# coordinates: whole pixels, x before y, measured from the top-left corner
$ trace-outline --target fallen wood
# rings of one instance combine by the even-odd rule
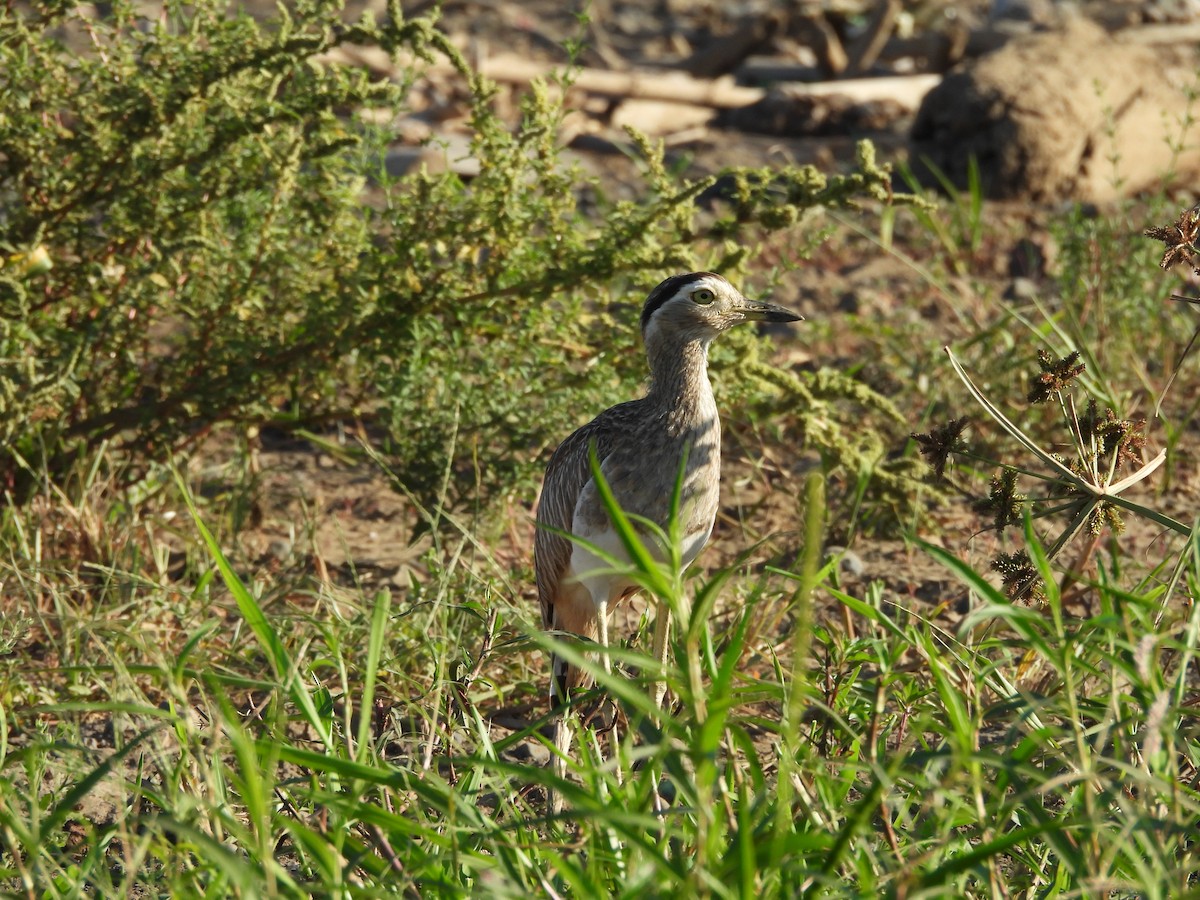
[[[730,79],[702,80],[674,72],[614,72],[592,69],[580,69],[573,72],[572,88],[615,98],[675,102],[721,109],[733,109],[756,103],[767,95],[766,89],[734,85]],[[860,103],[891,99],[909,109],[915,109],[925,94],[941,80],[938,75],[907,75],[788,85],[789,90],[812,96],[842,95]],[[550,75],[554,69],[535,62],[510,56],[496,56],[483,62],[481,73],[500,83],[523,84]]]
[[[744,19],[733,32],[710,40],[695,51],[691,57],[683,62],[681,69],[696,78],[710,79],[731,73],[751,54],[768,43],[780,27],[783,18],[778,12]]]
[[[896,18],[901,10],[901,0],[883,0],[877,6],[865,30],[848,50],[848,62],[844,74],[848,77],[861,75],[873,66],[894,28]]]
[[[737,86],[728,78],[711,80],[697,79],[681,72],[614,71],[583,68],[570,71],[572,89],[622,99],[670,101],[717,108],[730,108],[746,105],[760,99],[763,93],[760,89]],[[499,55],[484,60],[480,68],[480,73],[497,82],[509,84],[526,84],[565,70],[515,56]]]
[[[712,107],[658,100],[630,99],[621,103],[613,113],[611,121],[612,126],[618,128],[631,127],[651,137],[659,137],[706,126],[717,113]]]
[[[867,103],[883,101],[892,101],[907,109],[916,109],[926,94],[940,82],[941,76],[937,74],[914,74],[869,78],[849,79],[811,84],[783,84],[776,86],[795,95],[806,95],[816,97],[843,96],[857,103]]]

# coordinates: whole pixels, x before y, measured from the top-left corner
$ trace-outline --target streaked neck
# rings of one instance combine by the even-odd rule
[[[676,427],[694,427],[716,418],[716,408],[707,371],[707,355],[709,341],[693,339],[676,343],[664,341],[647,348],[651,371],[651,379],[647,400],[667,410],[669,423]]]

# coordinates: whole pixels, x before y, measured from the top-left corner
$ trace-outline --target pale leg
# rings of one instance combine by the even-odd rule
[[[598,621],[598,640],[603,663],[606,673],[611,674],[612,670],[611,660],[608,651],[609,644],[608,639],[607,600],[601,600],[596,604]]]
[[[670,628],[670,611],[661,603],[657,606],[653,643],[653,655],[660,668],[665,666],[668,654],[668,643]],[[664,680],[656,680],[653,686],[655,705],[661,709],[666,691],[666,684]]]
[[[554,725],[554,744],[556,752],[552,759],[552,771],[556,777],[565,780],[567,776],[567,761],[572,740],[571,725],[567,718],[574,714],[569,710],[565,710],[558,718]],[[558,792],[551,789],[547,790],[549,810],[552,815],[560,814],[563,810],[564,805],[563,796]]]
[[[670,628],[670,611],[665,604],[659,603],[656,609],[655,627],[653,641],[653,655],[661,670],[665,665],[668,654],[668,643]],[[656,707],[661,711],[666,693],[666,681],[660,678],[653,683],[653,694]],[[656,771],[654,775],[656,782],[652,800],[654,813],[662,814],[665,808],[665,804],[658,789],[657,780],[662,773]]]
[[[598,632],[598,640],[606,674],[612,674],[612,664],[609,652],[607,608],[609,602],[605,599],[597,602]],[[619,759],[619,739],[617,731],[617,718],[615,702],[611,698],[607,701],[611,704],[611,719],[606,722],[611,757],[617,762],[615,772],[618,783],[623,783],[623,774],[621,770]]]

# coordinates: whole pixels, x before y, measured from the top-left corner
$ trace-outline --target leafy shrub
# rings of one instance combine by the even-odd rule
[[[473,74],[430,19],[404,19],[396,3],[386,21],[340,22],[340,3],[307,2],[264,23],[212,1],[194,6],[169,4],[159,19],[142,18],[131,3],[118,3],[100,20],[83,5],[62,2],[43,14],[9,13],[0,46],[2,128],[0,132],[0,239],[9,254],[48,255],[51,265],[0,268],[0,485],[20,496],[42,471],[60,472],[74,457],[106,442],[148,462],[191,447],[220,423],[312,430],[333,419],[359,418],[377,424],[402,482],[422,495],[482,454],[491,467],[479,476],[449,480],[494,491],[509,483],[585,403],[611,401],[611,386],[578,377],[593,348],[612,342],[612,322],[599,305],[605,285],[632,284],[639,292],[667,271],[704,265],[735,268],[766,230],[791,227],[807,207],[850,204],[857,197],[887,198],[888,177],[864,148],[858,173],[828,179],[809,167],[733,172],[737,187],[725,213],[700,220],[693,199],[713,182],[674,179],[645,140],[646,193],[639,201],[600,204],[601,216],[584,219],[578,201],[595,186],[561,159],[556,137],[561,108],[544,85],[526,96],[519,126],[511,130],[492,109],[493,88]],[[473,147],[481,172],[468,183],[449,172],[388,179],[378,160],[389,134],[370,123],[372,110],[405,111],[415,66],[398,82],[373,82],[361,71],[325,62],[321,55],[347,42],[452,63],[471,88]],[[626,388],[643,375],[639,354],[619,354],[613,369]],[[632,327],[617,340],[636,340]]]

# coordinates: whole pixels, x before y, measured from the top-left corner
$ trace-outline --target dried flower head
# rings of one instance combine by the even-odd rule
[[[1106,408],[1101,415],[1095,401],[1091,400],[1079,421],[1080,437],[1086,442],[1095,442],[1100,456],[1116,456],[1115,471],[1127,465],[1134,467],[1142,465],[1145,440],[1144,428],[1146,423],[1144,418],[1136,421],[1117,418],[1112,409]]]
[[[1101,502],[1093,509],[1088,522],[1088,527],[1091,534],[1097,536],[1101,534],[1106,527],[1113,533],[1118,535],[1124,532],[1124,522],[1119,508],[1108,502]]]
[[[965,443],[960,438],[968,423],[967,417],[960,417],[933,429],[928,433],[911,433],[911,438],[917,442],[921,454],[932,468],[938,478],[942,478],[951,453],[965,451]]]
[[[1161,268],[1168,269],[1181,262],[1186,262],[1193,267],[1194,273],[1200,275],[1200,265],[1196,264],[1200,253],[1195,244],[1200,234],[1200,205],[1183,211],[1174,225],[1146,228],[1144,235],[1163,242],[1167,248],[1160,263]]]
[[[1010,467],[1004,467],[992,476],[988,498],[980,500],[977,506],[978,511],[993,516],[994,527],[999,530],[1009,525],[1019,524],[1022,519],[1022,508],[1027,497],[1016,490],[1018,471]]]
[[[1085,370],[1085,365],[1079,362],[1080,352],[1074,351],[1060,359],[1056,359],[1046,351],[1042,350],[1037,353],[1041,372],[1034,377],[1033,384],[1028,394],[1028,401],[1032,403],[1044,403],[1056,394],[1061,394],[1077,376]]]
[[[1026,551],[1022,550],[1011,554],[1001,554],[992,561],[992,569],[1000,573],[1006,593],[1011,600],[1026,600],[1035,598],[1041,595],[1038,573]]]

